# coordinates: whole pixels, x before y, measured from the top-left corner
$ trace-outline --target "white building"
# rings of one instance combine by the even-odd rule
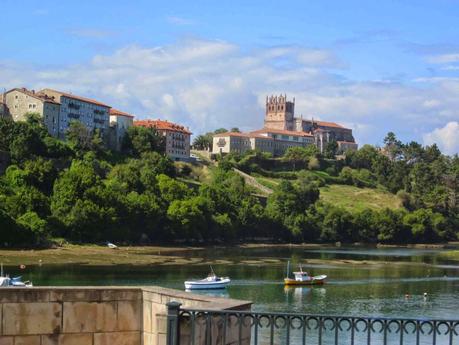
[[[243,153],[248,150],[259,150],[263,152],[269,152],[276,156],[282,156],[288,148],[299,146],[303,147],[314,144],[314,137],[309,133],[304,132],[274,129],[265,128],[263,129],[248,133],[231,132],[216,134],[213,138],[213,148],[212,153],[216,154],[221,153],[223,154],[232,152]]]
[[[58,136],[60,138],[64,138],[70,123],[74,120],[79,121],[85,125],[88,129],[93,130],[99,129],[103,138],[108,135],[109,123],[109,116],[110,106],[88,98],[82,97],[67,93],[50,89],[43,89],[38,93],[47,96],[60,104]]]
[[[121,148],[123,139],[129,127],[133,126],[133,122],[134,116],[130,114],[121,111],[113,108],[110,108],[110,132],[109,143],[110,147],[116,150],[120,150]]]

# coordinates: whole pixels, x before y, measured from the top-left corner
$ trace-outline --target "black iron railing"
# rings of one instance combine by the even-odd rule
[[[365,345],[382,344],[387,345],[398,344],[402,345],[455,344],[459,345],[459,320],[405,319],[341,316],[312,315],[288,313],[261,313],[232,310],[209,310],[180,308],[180,304],[172,301],[168,306],[168,340],[167,345],[275,345],[279,344],[326,345]]]

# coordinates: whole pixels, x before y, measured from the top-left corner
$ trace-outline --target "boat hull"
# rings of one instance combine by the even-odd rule
[[[230,282],[230,279],[223,279],[219,281],[185,281],[185,289],[190,290],[200,290],[219,289],[223,289],[227,287]]]
[[[313,277],[313,279],[300,281],[302,280],[297,280],[289,278],[285,278],[284,280],[284,284],[287,285],[321,285],[325,283],[325,281],[326,277]]]

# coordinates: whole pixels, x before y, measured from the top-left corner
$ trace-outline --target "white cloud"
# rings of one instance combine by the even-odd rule
[[[427,145],[437,144],[441,150],[447,154],[459,154],[459,122],[455,121],[452,121],[447,123],[444,127],[435,129],[431,132],[423,135],[424,144]]]
[[[426,61],[433,64],[446,64],[450,63],[459,62],[459,53],[448,53],[450,54],[445,54],[433,55],[426,57]]]
[[[73,36],[84,38],[100,39],[108,37],[113,35],[114,33],[110,31],[106,30],[90,28],[79,28],[77,29],[71,29],[67,30],[68,33]]]
[[[216,40],[185,39],[168,45],[151,47],[129,45],[109,54],[94,56],[91,60],[80,64],[53,68],[9,63],[0,61],[0,87],[9,88],[23,86],[36,89],[51,87],[98,99],[115,107],[136,114],[138,118],[155,117],[165,118],[188,125],[195,134],[220,127],[239,127],[245,129],[254,129],[263,125],[265,96],[272,93],[287,93],[289,98],[296,97],[296,114],[350,125],[355,131],[356,138],[362,143],[379,143],[388,131],[394,131],[404,140],[422,140],[422,134],[459,118],[459,79],[450,78],[436,79],[426,79],[419,83],[402,84],[389,81],[380,82],[368,81],[356,82],[340,76],[336,71],[328,72],[331,66],[343,66],[347,62],[340,61],[333,52],[296,46],[260,48],[247,52],[228,42]]]
[[[168,22],[171,24],[182,26],[185,25],[190,25],[194,24],[194,21],[182,17],[176,16],[170,16],[166,17],[167,22]]]

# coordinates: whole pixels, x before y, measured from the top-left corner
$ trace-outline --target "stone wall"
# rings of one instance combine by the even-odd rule
[[[182,303],[183,307],[214,309],[225,309],[250,310],[251,302],[211,297],[157,287],[140,288],[124,287],[40,287],[36,288],[0,288],[0,318],[1,322],[0,345],[145,345],[166,345],[166,303],[173,300]],[[189,339],[185,324],[183,330],[183,340]],[[202,328],[198,333],[203,333]]]

